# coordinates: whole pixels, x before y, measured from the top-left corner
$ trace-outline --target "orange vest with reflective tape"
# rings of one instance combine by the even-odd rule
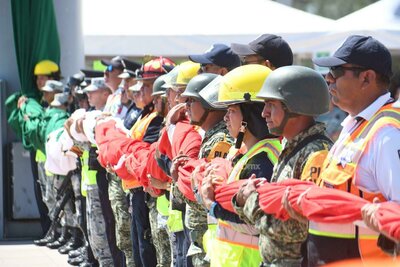
[[[158,112],[154,111],[137,120],[135,124],[131,127],[130,134],[132,138],[137,140],[142,141],[145,134],[151,121],[157,116],[157,113]],[[122,180],[122,184],[124,189],[130,189],[140,187],[141,185],[137,180],[133,179],[134,180]]]
[[[324,163],[319,182],[320,186],[339,189],[354,194],[370,201],[377,197],[382,201],[386,200],[380,192],[374,193],[363,191],[356,186],[357,182],[354,176],[360,159],[364,152],[368,151],[370,140],[374,139],[376,133],[384,126],[391,125],[400,129],[400,109],[393,107],[393,103],[384,105],[369,121],[362,121],[354,131],[346,137],[343,142],[334,147],[329,153]],[[351,224],[340,225],[310,222],[310,233],[317,235],[328,236],[342,238],[355,238],[355,226]],[[378,233],[364,227],[358,227],[358,234],[360,255],[364,258],[374,256],[383,256],[385,255],[377,245]]]

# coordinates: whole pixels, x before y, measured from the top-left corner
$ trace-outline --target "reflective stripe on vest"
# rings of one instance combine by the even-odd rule
[[[258,236],[242,233],[235,230],[227,223],[221,220],[219,220],[216,235],[216,239],[230,243],[243,246],[248,248],[257,249],[258,249]]]
[[[249,160],[254,156],[262,152],[266,153],[270,161],[275,165],[278,159],[279,154],[281,150],[281,144],[279,139],[265,139],[258,142],[253,146],[249,150],[235,165],[232,170],[228,178],[227,183],[231,183],[231,182],[239,180],[240,174],[243,169],[246,165]]]
[[[354,178],[358,162],[363,154],[368,148],[369,141],[373,139],[378,130],[384,126],[391,125],[400,129],[400,109],[393,107],[393,104],[387,104],[380,109],[370,120],[361,122],[355,131],[347,136],[345,140],[340,144],[333,147],[324,163],[324,167],[320,177],[320,185],[325,187],[334,188],[352,193],[370,201],[377,197],[382,201],[386,199],[379,193],[374,193],[364,192],[357,188],[357,182]],[[356,227],[352,224],[342,224],[333,226],[332,224],[310,222],[309,232],[313,234],[318,235],[342,238],[355,238],[355,231]],[[364,227],[358,227],[359,247],[361,255],[365,257],[367,254],[383,255],[377,245],[377,241],[378,233]],[[368,250],[368,253],[363,252]]]
[[[149,125],[153,119],[157,116],[157,112],[153,110],[153,112],[148,114],[142,118],[138,119],[131,129],[130,132],[131,138],[137,140],[142,141],[145,134]],[[141,186],[141,184],[135,179],[131,180],[122,180],[122,185],[124,190],[136,188]]]

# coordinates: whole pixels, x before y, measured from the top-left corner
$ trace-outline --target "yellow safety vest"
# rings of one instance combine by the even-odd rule
[[[89,164],[88,166],[89,156],[89,152],[88,150],[84,150],[82,155],[81,158],[81,163],[82,167],[81,174],[82,178],[81,183],[81,191],[82,195],[86,197],[87,195],[87,187],[91,185],[96,185],[97,183],[96,174],[97,176],[97,171],[93,170],[89,170]]]
[[[387,104],[380,109],[369,121],[363,121],[354,132],[349,135],[342,143],[335,147],[329,152],[324,164],[319,180],[320,186],[339,189],[354,194],[370,201],[377,197],[383,201],[385,201],[384,197],[379,193],[374,193],[364,192],[356,186],[356,182],[354,178],[358,163],[361,157],[368,149],[369,141],[373,139],[377,131],[383,126],[392,125],[400,129],[400,108],[393,108],[393,104]],[[311,221],[309,225],[309,232],[315,235],[342,238],[356,238],[356,227],[352,224],[334,224],[318,223]],[[358,227],[358,236],[360,255],[364,258],[371,257],[384,256],[384,253],[377,246],[378,233],[364,227]]]
[[[183,224],[182,213],[180,210],[176,210],[172,209],[172,205],[169,205],[169,217],[168,215],[167,225],[170,232],[179,232],[184,230]],[[178,190],[176,186],[177,185],[172,185],[171,188],[170,193],[170,197],[169,204],[174,196],[173,195],[174,190]]]
[[[230,222],[226,222],[219,219],[216,231],[216,237],[212,246],[212,251],[210,254],[212,267],[247,266],[258,266],[262,261],[259,251],[258,242],[258,237],[254,235],[243,233],[247,231],[239,225]],[[229,183],[239,180],[240,174],[243,169],[251,158],[262,152],[266,152],[271,162],[275,165],[278,159],[279,154],[281,150],[281,142],[277,139],[265,139],[257,143],[252,147],[248,151],[235,165],[228,178],[228,183]],[[244,230],[242,233],[234,229],[239,227]]]

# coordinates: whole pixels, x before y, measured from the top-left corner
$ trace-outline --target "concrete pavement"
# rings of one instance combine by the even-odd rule
[[[0,241],[0,266],[3,267],[68,267],[72,266],[67,263],[68,256],[59,254],[57,250],[53,250],[46,247],[39,247],[34,245],[32,241]]]

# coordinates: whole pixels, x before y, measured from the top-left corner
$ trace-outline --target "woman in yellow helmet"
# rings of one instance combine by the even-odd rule
[[[228,110],[224,118],[229,132],[236,140],[235,148],[243,153],[232,160],[235,164],[225,183],[230,183],[242,179],[247,179],[251,176],[271,178],[273,167],[281,150],[280,141],[269,133],[267,126],[261,115],[264,103],[255,97],[260,90],[264,81],[271,71],[268,67],[257,65],[249,65],[236,68],[206,88],[199,92],[203,97],[210,100],[210,104],[216,106],[227,106]],[[254,227],[246,224],[235,214],[225,209],[215,201],[214,192],[215,177],[211,166],[207,168],[212,170],[206,175],[203,181],[201,193],[204,204],[209,211],[210,215],[218,219],[216,238],[213,242],[211,255],[211,267],[224,266],[258,266],[262,261],[258,249],[258,234]],[[218,97],[214,96],[217,90]]]
[[[34,72],[36,84],[38,89],[43,88],[47,80],[60,80],[61,76],[60,75],[60,69],[58,65],[54,62],[50,60],[44,60],[40,61],[35,65]]]

